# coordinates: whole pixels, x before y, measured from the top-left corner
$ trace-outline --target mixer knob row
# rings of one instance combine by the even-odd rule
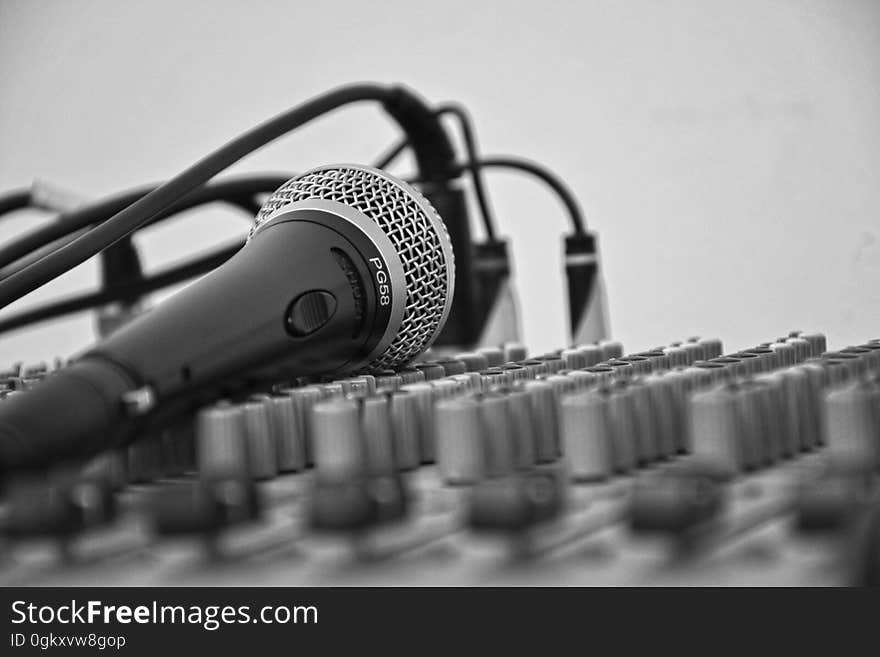
[[[866,364],[857,367],[854,360],[861,357],[851,354],[854,358],[824,357],[769,372],[752,379],[742,379],[695,394],[689,399],[690,437],[695,455],[718,466],[730,475],[767,465],[828,443],[832,456],[844,462],[878,463],[880,424],[877,414],[879,396],[874,382],[861,380],[841,388],[842,383],[853,380]],[[794,348],[784,358],[797,357]]]
[[[490,391],[439,401],[435,408],[435,427],[438,469],[445,481],[452,484],[473,483],[481,479],[506,475],[517,469],[529,468],[537,463],[556,461],[560,454],[558,439],[558,394],[552,383],[546,380],[529,380],[512,386],[508,385],[497,387]]]
[[[664,372],[637,379],[616,382],[564,397],[560,404],[562,446],[574,481],[591,481],[607,478],[616,472],[626,473],[641,465],[647,465],[661,459],[686,451],[682,406],[689,386],[700,385],[691,374],[680,372]]]

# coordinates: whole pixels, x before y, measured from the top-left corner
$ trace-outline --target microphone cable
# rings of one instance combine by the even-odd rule
[[[0,281],[24,268],[18,267],[10,269],[11,265],[55,241],[104,221],[160,188],[162,184],[152,184],[130,190],[102,199],[61,215],[57,219],[14,240],[0,248]],[[192,192],[145,222],[141,227],[145,227],[179,213],[212,202],[222,202],[240,207],[249,213],[254,207],[253,197],[261,193],[271,193],[290,178],[285,174],[270,174],[237,176],[210,183]]]
[[[191,193],[220,172],[257,149],[312,120],[344,105],[368,100],[381,102],[386,111],[402,125],[416,151],[421,175],[424,179],[440,182],[448,179],[448,169],[454,156],[446,135],[436,123],[434,115],[417,96],[403,87],[364,83],[346,86],[329,91],[289,110],[242,134],[151,191],[87,233],[0,282],[0,308],[6,306],[98,253],[150,221],[178,200]]]
[[[40,322],[89,310],[97,306],[120,301],[128,296],[143,295],[188,280],[206,273],[223,263],[245,244],[242,242],[219,248],[197,258],[182,262],[147,276],[137,283],[118,284],[107,286],[104,290],[74,295],[11,315],[0,320],[0,334]],[[546,167],[527,159],[507,156],[493,156],[474,162],[457,163],[450,170],[453,179],[477,168],[498,168],[526,173],[546,183],[564,205],[570,217],[572,224],[584,230],[581,210],[574,194],[560,178]],[[274,179],[270,176],[247,178],[253,186],[248,186],[245,179],[225,181],[221,184],[236,185],[236,190],[246,186],[249,190],[260,188],[262,182],[274,183],[273,191],[288,179]],[[212,186],[206,186],[203,191],[220,188],[220,181]],[[412,178],[407,181],[414,184],[422,182],[419,178]],[[143,194],[143,189],[126,194]],[[155,221],[174,213],[169,211],[167,215],[160,215]]]

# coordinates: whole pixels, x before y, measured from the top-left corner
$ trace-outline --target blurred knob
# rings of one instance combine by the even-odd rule
[[[468,523],[473,529],[487,531],[519,532],[558,517],[564,507],[563,485],[557,474],[541,472],[530,472],[497,479],[484,480],[471,489],[468,507]]]
[[[569,466],[571,478],[577,482],[589,482],[601,480],[611,476],[614,468],[612,449],[612,432],[607,401],[607,396],[596,390],[565,397],[561,402],[561,436],[565,458]]]
[[[294,472],[303,470],[306,466],[306,453],[304,436],[301,430],[295,403],[289,394],[281,393],[267,398],[265,402],[268,405],[275,429],[274,433],[276,441],[278,469],[282,472]]]
[[[444,376],[450,376],[463,374],[468,370],[467,366],[463,361],[451,358],[447,359],[441,359],[436,362],[444,369]]]
[[[429,363],[422,363],[413,366],[424,374],[425,381],[433,381],[441,378],[446,375],[443,366],[437,363],[427,362]]]
[[[506,343],[504,346],[504,362],[518,362],[524,360],[528,357],[528,351],[526,347],[519,343]]]
[[[390,399],[390,409],[397,466],[399,470],[410,470],[418,467],[421,462],[420,449],[420,420],[417,397],[413,393],[403,390],[391,394]]]
[[[472,484],[483,478],[486,471],[485,462],[484,433],[481,415],[480,401],[476,397],[469,396],[439,401],[435,408],[435,429],[437,444],[437,466],[440,474],[447,484]]]
[[[433,415],[434,389],[429,383],[403,385],[402,390],[411,394],[415,403],[416,418],[418,435],[418,447],[421,463],[433,463],[435,459],[434,422]]]
[[[397,472],[397,467],[389,398],[385,395],[363,398],[360,403],[360,409],[366,467],[369,475],[391,474]]]
[[[261,395],[248,402],[240,404],[242,423],[244,430],[251,476],[258,480],[274,478],[278,473],[278,451],[274,420],[271,408],[271,398],[266,395]]]
[[[322,476],[329,479],[360,476],[366,474],[366,458],[364,441],[360,424],[358,404],[353,400],[337,399],[318,403],[313,407],[311,417],[315,467],[316,471]]]
[[[832,389],[824,396],[823,411],[824,424],[823,432],[832,462],[844,467],[862,466],[868,468],[876,468],[880,463],[880,388],[874,381],[859,381],[838,389]]]
[[[723,489],[715,479],[695,472],[680,471],[647,477],[641,477],[636,481],[630,502],[629,513],[630,526],[635,532],[682,534],[718,516],[724,504]]]
[[[454,355],[454,359],[464,362],[468,372],[477,372],[485,369],[489,367],[489,360],[485,354],[474,352],[465,352]]]
[[[602,340],[598,345],[602,352],[602,361],[606,361],[611,359],[618,358],[623,355],[623,346],[620,342],[612,340]]]
[[[506,362],[505,359],[505,354],[503,349],[499,347],[484,347],[477,350],[481,354],[486,358],[489,367],[498,367]]]
[[[558,420],[558,400],[554,389],[547,381],[524,381],[522,388],[528,396],[532,419],[532,433],[535,444],[535,455],[538,463],[545,463],[555,461],[560,455]]]
[[[598,364],[605,359],[601,348],[597,345],[583,345],[578,347],[585,360],[585,365],[582,367],[590,367]]]

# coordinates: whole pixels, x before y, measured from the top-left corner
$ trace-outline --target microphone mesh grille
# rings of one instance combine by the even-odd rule
[[[402,263],[406,288],[406,303],[401,325],[396,336],[386,350],[368,365],[368,369],[399,368],[427,348],[436,336],[451,301],[452,281],[454,277],[454,258],[447,230],[433,206],[416,190],[376,169],[347,165],[314,169],[289,181],[271,195],[258,213],[253,231],[275,211],[292,202],[315,199],[335,201],[360,211],[380,227],[392,243]]]

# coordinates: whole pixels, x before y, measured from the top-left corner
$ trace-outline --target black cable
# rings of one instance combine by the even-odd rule
[[[463,136],[468,162],[472,164],[470,171],[475,194],[482,217],[488,241],[492,242],[496,241],[495,223],[494,217],[485,188],[481,169],[482,165],[479,154],[475,135],[470,117],[466,110],[458,104],[450,103],[437,108],[437,115],[453,114],[458,121]]]
[[[55,240],[19,259],[12,265],[0,268],[0,281],[13,273],[39,260],[50,253],[64,245],[69,243],[85,233],[89,229],[81,229],[63,237]]]
[[[208,272],[222,264],[244,246],[243,242],[219,249],[197,259],[179,264],[135,282],[109,286],[101,291],[76,295],[35,308],[23,311],[0,320],[0,333],[6,332],[36,323],[87,310],[133,297],[139,297],[162,288],[182,282]]]
[[[90,310],[94,307],[138,297],[208,272],[223,263],[244,244],[240,243],[232,247],[224,248],[192,261],[186,261],[159,273],[144,277],[139,281],[123,284],[111,284],[96,292],[79,294],[13,315],[5,319],[0,319],[0,333],[70,314]],[[263,205],[257,198],[244,196],[219,199],[243,210],[250,218],[254,217]],[[255,183],[273,178],[257,178],[249,177],[248,181]],[[245,181],[240,179],[234,181],[239,187]],[[277,188],[280,184],[270,189],[261,190],[269,193]],[[72,236],[65,236],[61,241],[70,240]],[[27,259],[40,255],[34,252]],[[280,176],[285,180],[289,179],[290,175]],[[52,244],[42,248],[51,248]],[[0,278],[4,274],[0,269]],[[173,216],[173,212],[166,215]]]
[[[13,211],[30,207],[31,203],[31,189],[19,189],[7,193],[0,196],[0,217]]]
[[[120,193],[61,215],[55,220],[0,247],[0,267],[4,268],[36,250],[70,234],[103,221],[160,188],[158,183]],[[274,191],[290,178],[286,175],[267,174],[256,176],[238,176],[208,184],[188,194],[144,223],[142,227],[146,226],[178,213],[210,202],[221,201],[241,205],[248,211],[253,207],[252,199],[256,194]]]
[[[386,110],[402,123],[421,121],[419,100],[401,88],[359,83],[327,92],[277,116],[237,137],[141,198],[83,236],[0,282],[0,308],[4,307],[88,259],[151,220],[178,200],[210,180],[213,176],[252,152],[292,130],[341,106],[360,101],[373,100],[382,101]],[[424,138],[442,142],[443,133],[429,125]],[[435,178],[445,162],[439,160],[437,170],[419,172],[426,178]]]
[[[85,293],[22,312],[0,320],[0,333],[61,316],[91,309],[96,306],[119,301],[129,295],[135,294],[142,295],[205,273],[220,265],[240,248],[239,244],[234,247],[223,249],[193,261],[182,263],[163,272],[146,277],[137,285],[114,286],[96,293]],[[529,160],[512,156],[493,156],[480,161],[478,166],[486,168],[504,168],[523,171],[537,177],[550,186],[566,207],[576,234],[585,234],[585,227],[581,210],[573,193],[557,176],[543,166]],[[459,176],[473,167],[470,162],[455,164],[453,171],[454,176]],[[407,182],[417,183],[422,181],[417,177]]]
[[[586,224],[582,211],[574,194],[558,176],[542,165],[527,159],[514,156],[492,156],[480,160],[477,166],[484,168],[498,168],[511,169],[526,172],[540,179],[552,189],[566,207],[574,234],[586,234]],[[468,162],[458,164],[453,168],[454,175],[459,175],[475,166],[473,163]]]

